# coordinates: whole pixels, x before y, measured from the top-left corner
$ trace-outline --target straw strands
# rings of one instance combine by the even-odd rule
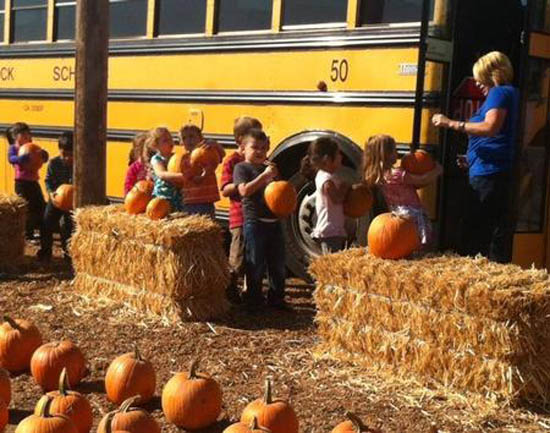
[[[105,296],[112,299],[121,300],[133,307],[153,314],[189,320],[207,320],[224,314],[228,307],[225,297],[225,289],[229,281],[229,274],[227,260],[223,250],[221,227],[206,217],[176,214],[159,221],[153,221],[143,216],[128,215],[119,205],[81,208],[75,212],[76,230],[71,240],[71,253],[76,274],[74,285],[79,292],[92,296]]]
[[[25,200],[15,195],[0,194],[0,268],[5,269],[12,268],[20,263],[24,257],[25,239],[25,228],[27,209],[27,204]]]
[[[547,320],[550,315],[550,280],[546,271],[522,269],[513,265],[500,265],[479,257],[472,259],[451,255],[435,256],[414,260],[391,261],[375,258],[361,248],[318,258],[309,269],[318,282],[315,297],[318,310],[316,319],[319,333],[323,339],[323,349],[340,358],[350,359],[386,370],[396,375],[405,376],[415,373],[420,377],[435,379],[444,385],[512,399],[550,401],[550,327]]]

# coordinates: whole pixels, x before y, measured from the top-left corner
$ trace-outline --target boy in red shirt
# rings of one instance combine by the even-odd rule
[[[231,282],[227,290],[227,295],[229,300],[234,303],[240,303],[240,296],[238,286],[238,279],[244,276],[244,244],[243,225],[244,219],[242,210],[241,197],[236,186],[233,182],[233,173],[235,166],[239,163],[244,161],[244,149],[242,140],[246,133],[252,129],[262,129],[262,125],[260,121],[254,118],[247,116],[241,116],[235,120],[233,129],[235,141],[237,145],[237,150],[227,157],[223,162],[221,181],[221,190],[222,196],[230,198],[229,219],[229,225],[231,236],[231,241],[229,257],[229,262],[231,270]]]

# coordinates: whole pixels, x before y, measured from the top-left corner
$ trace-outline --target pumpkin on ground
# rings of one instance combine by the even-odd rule
[[[71,391],[68,382],[67,371],[64,367],[59,379],[59,387],[57,391],[50,392],[39,400],[38,405],[42,404],[44,399],[51,398],[50,411],[51,414],[64,415],[71,419],[75,425],[79,433],[87,433],[91,430],[93,422],[93,414],[91,406],[87,399],[81,394],[75,391]]]
[[[166,217],[171,211],[171,205],[169,201],[160,197],[156,197],[151,200],[147,205],[146,210],[146,216],[153,220],[158,220]]]
[[[9,406],[11,399],[11,383],[9,375],[7,370],[0,368],[0,399]]]
[[[192,430],[204,428],[214,423],[221,412],[222,398],[222,392],[217,382],[209,376],[196,371],[198,365],[198,361],[193,361],[190,368],[189,372],[178,373],[167,382],[162,393],[162,409],[168,421],[180,427]]]
[[[274,181],[269,183],[265,189],[264,194],[265,201],[269,209],[279,218],[283,218],[287,217],[295,211],[297,203],[297,195],[296,190],[290,182],[286,181]]]
[[[78,430],[71,419],[64,415],[55,415],[50,413],[50,405],[52,401],[52,397],[46,397],[45,399],[41,399],[35,410],[35,413],[21,421],[14,432],[17,433],[78,433]]]
[[[33,323],[29,321],[21,319],[12,319],[8,316],[4,316],[4,322],[0,326],[0,366],[11,372],[18,372],[29,368],[31,358],[36,349],[42,345],[42,337],[39,331]]]
[[[380,433],[378,430],[372,429],[365,425],[358,416],[350,412],[346,412],[346,416],[348,420],[340,423],[333,429],[331,433]]]
[[[212,146],[207,146],[201,145],[193,150],[190,156],[190,160],[191,166],[195,166],[204,167],[209,166],[216,167],[220,162],[220,155],[216,147]]]
[[[370,225],[368,232],[368,244],[369,252],[374,256],[386,259],[400,259],[408,256],[419,247],[420,241],[414,220],[403,217],[395,213],[383,213],[374,218]]]
[[[152,418],[148,412],[140,408],[132,407],[135,402],[139,399],[139,395],[128,399],[115,411],[113,412],[111,417],[109,413],[103,418],[99,424],[97,432],[101,433],[106,431],[108,422],[113,432],[120,431],[127,431],[133,433],[161,433],[160,425]]]
[[[278,399],[272,400],[271,384],[270,380],[266,378],[266,385],[264,399],[258,399],[248,404],[244,410],[241,417],[241,423],[250,424],[256,417],[260,425],[270,430],[273,433],[298,433],[299,429],[299,423],[296,415],[290,404],[285,401]]]
[[[67,212],[73,210],[73,204],[74,186],[70,184],[61,184],[56,190],[52,196],[52,201],[55,207],[63,211]]]
[[[103,429],[98,429],[97,433],[132,433],[126,430],[113,430],[112,427],[112,419],[114,416],[116,412],[109,412],[105,417],[105,421],[103,425]]]
[[[18,157],[29,154],[29,160],[23,165],[29,170],[35,172],[39,170],[42,166],[44,164],[44,160],[42,154],[42,148],[38,145],[34,143],[28,143],[21,146],[18,151]]]
[[[373,195],[371,189],[365,183],[360,183],[351,186],[348,191],[343,204],[344,215],[351,218],[359,218],[365,216],[371,208],[373,204]]]
[[[67,339],[63,341],[47,343],[38,348],[33,355],[31,361],[31,374],[44,391],[51,391],[57,388],[59,378],[63,369],[66,367],[69,386],[75,387],[87,373],[86,361],[83,354],[77,346]]]
[[[256,417],[253,417],[253,421],[249,424],[242,423],[242,422],[235,423],[226,428],[222,433],[271,433],[271,430],[259,425]]]
[[[156,377],[154,368],[150,362],[142,358],[136,345],[134,352],[124,354],[114,359],[108,368],[105,378],[105,387],[107,396],[110,401],[118,405],[133,396],[141,396],[135,403],[143,404],[150,400],[154,394],[156,383]]]
[[[0,432],[2,432],[7,424],[9,419],[9,417],[8,404],[0,398]]]
[[[130,214],[137,214],[144,213],[150,200],[152,199],[152,194],[154,186],[153,182],[145,180],[143,180],[136,183],[133,188],[129,191],[124,200],[124,204],[126,211]]]
[[[433,159],[429,153],[423,150],[416,150],[415,152],[411,152],[403,156],[401,162],[401,166],[408,172],[412,174],[421,175],[427,173],[435,168],[435,163]]]

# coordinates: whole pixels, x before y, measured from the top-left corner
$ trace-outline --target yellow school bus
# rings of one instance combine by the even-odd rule
[[[437,230],[441,248],[453,248],[466,175],[455,169],[455,156],[464,151],[460,138],[438,131],[429,124],[433,113],[450,110],[458,103],[468,107],[468,95],[457,102],[456,90],[471,72],[471,66],[478,55],[495,48],[509,54],[515,64],[522,93],[522,136],[518,144],[527,158],[517,184],[521,186],[514,260],[523,265],[549,265],[547,202],[548,167],[547,144],[550,46],[549,1],[545,0],[281,0],[110,0],[110,16],[96,25],[110,25],[107,169],[107,194],[112,201],[121,200],[131,140],[136,133],[161,124],[176,132],[182,124],[191,122],[201,127],[206,137],[217,139],[230,152],[236,148],[232,135],[233,120],[242,114],[260,118],[271,141],[271,160],[277,163],[283,176],[295,184],[299,193],[299,209],[286,223],[289,269],[302,276],[310,256],[319,252],[309,236],[315,216],[312,210],[312,184],[298,173],[299,163],[311,140],[322,135],[333,135],[343,150],[346,176],[359,178],[362,145],[371,134],[388,133],[395,137],[403,153],[413,143],[432,152],[447,169],[441,183],[422,191],[422,197]],[[75,0],[0,0],[0,128],[5,128],[17,120],[29,123],[36,141],[55,155],[57,135],[73,126],[75,67]],[[0,190],[13,192],[13,172],[7,161],[7,142],[0,139]],[[216,212],[221,221],[227,218],[228,201],[220,201]],[[364,232],[364,222],[357,229]]]

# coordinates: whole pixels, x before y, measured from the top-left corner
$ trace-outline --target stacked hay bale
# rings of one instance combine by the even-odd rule
[[[27,211],[27,204],[25,200],[15,195],[0,194],[0,269],[7,270],[11,269],[21,263],[24,257],[25,241],[25,227]]]
[[[315,297],[318,310],[316,319],[319,332],[324,341],[321,349],[340,359],[351,360],[405,377],[415,374],[421,379],[434,379],[450,387],[511,399],[550,401],[550,280],[546,271],[522,269],[514,265],[497,264],[480,257],[473,259],[449,255],[415,260],[392,261],[375,258],[361,248],[318,258],[309,269],[318,282]]]
[[[140,215],[128,215],[120,205],[80,208],[75,213],[76,230],[71,240],[70,250],[76,275],[74,281],[75,289],[81,293],[93,296],[104,296],[116,300],[121,300],[137,309],[175,319],[206,320],[218,317],[226,311],[228,306],[225,296],[225,289],[229,281],[229,274],[227,261],[223,248],[221,227],[206,217],[175,214],[157,222]]]

